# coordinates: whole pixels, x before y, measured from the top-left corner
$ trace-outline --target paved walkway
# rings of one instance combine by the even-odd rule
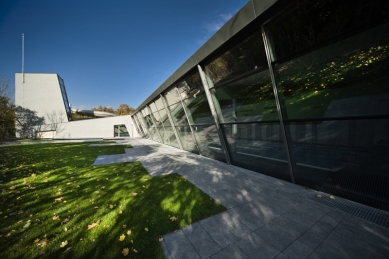
[[[165,235],[162,244],[165,254],[165,258],[220,258],[224,259],[229,258],[337,258],[389,258],[389,229],[380,226],[331,208],[308,199],[312,192],[300,186],[237,167],[226,164],[148,140],[139,138],[131,138],[117,143],[130,143],[134,148],[124,150],[127,154],[98,156],[94,165],[119,162],[140,161],[152,176],[176,172],[183,176],[226,207],[227,211],[193,224],[175,232]]]

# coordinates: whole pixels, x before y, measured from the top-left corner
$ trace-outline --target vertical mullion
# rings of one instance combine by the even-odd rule
[[[211,112],[218,134],[223,151],[225,155],[226,161],[227,164],[231,164],[230,156],[228,152],[227,146],[222,132],[219,124],[218,113],[221,114],[220,107],[218,112],[212,98],[212,97],[216,98],[211,92],[205,76],[205,74],[200,65],[197,65],[198,69],[202,82],[204,90],[205,91],[208,102]]]
[[[162,118],[159,112],[158,107],[156,112],[158,113],[158,114],[160,118],[162,127],[164,132],[164,137],[166,133],[166,131],[164,125],[162,121]],[[169,145],[171,145],[170,140],[171,139],[168,139],[169,143]],[[161,139],[162,143],[164,143],[164,139]]]
[[[151,120],[152,120],[157,133],[158,133],[158,134],[160,138],[162,144],[163,142],[163,140],[161,135],[157,127],[156,121],[154,119],[152,111],[150,107],[148,106],[150,105],[146,105],[147,108],[149,112]]]
[[[178,142],[180,149],[184,150],[183,149],[183,148],[180,137],[178,133],[174,123],[173,120],[172,116],[170,112],[170,108],[167,105],[167,103],[165,97],[161,94],[160,96],[162,100],[162,102],[164,106],[165,110],[171,125],[174,133]]]
[[[282,134],[283,139],[285,143],[286,152],[287,156],[290,175],[292,183],[295,183],[293,168],[292,163],[292,158],[289,146],[289,144],[285,128],[282,111],[281,112],[281,107],[278,93],[277,84],[273,69],[272,56],[271,48],[263,26],[262,24],[261,30],[267,58],[269,69],[270,74],[273,87],[273,92],[274,92],[277,109],[278,114],[280,122],[280,126]],[[291,137],[289,141],[292,141]]]
[[[138,115],[138,119],[145,129],[146,129],[149,139],[151,138],[151,135],[147,126],[147,125],[144,120],[143,115],[141,111],[140,111],[136,114]]]
[[[191,131],[193,140],[194,140],[194,142],[199,153],[201,155],[200,149],[197,141],[194,134],[192,126],[190,125],[188,115],[182,99],[181,95],[177,87],[175,87],[176,90],[178,95],[179,95],[182,107],[184,111],[186,118],[188,122],[189,127]]]
[[[136,130],[138,133],[138,135],[144,136],[143,135],[140,130],[134,118],[133,117],[132,115],[131,117],[130,117],[132,121],[135,126]]]

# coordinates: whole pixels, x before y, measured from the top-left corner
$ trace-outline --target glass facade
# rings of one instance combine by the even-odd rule
[[[71,110],[67,95],[65,86],[64,81],[61,77],[58,76],[59,83],[62,96],[66,112],[69,121],[70,119],[71,121],[72,113],[71,115]]]
[[[388,6],[385,1],[378,0],[372,1],[300,0],[273,15],[271,19],[255,19],[252,26],[232,41],[225,44],[200,63],[198,69],[192,69],[184,76],[161,93],[160,97],[147,104],[133,116],[142,136],[195,153],[314,189],[336,195],[385,210],[389,210],[389,72],[389,39]]]

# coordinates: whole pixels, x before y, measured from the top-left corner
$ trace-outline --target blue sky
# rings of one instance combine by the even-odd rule
[[[25,73],[58,73],[64,80],[70,102],[73,108],[88,109],[101,105],[116,108],[121,102],[136,108],[180,66],[233,15],[246,4],[249,0],[196,0],[192,1],[172,0],[150,0],[146,1],[124,0],[109,1],[105,0],[0,0],[0,77],[10,80],[10,86],[14,88],[14,73],[22,71],[22,34],[25,34]]]

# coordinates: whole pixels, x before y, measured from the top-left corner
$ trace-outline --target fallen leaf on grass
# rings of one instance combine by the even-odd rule
[[[97,222],[90,224],[92,225],[88,225],[88,230],[94,228],[94,227],[99,225],[100,224],[100,220],[96,221]]]
[[[62,242],[60,246],[61,248],[65,247],[68,243],[67,239],[66,241]]]
[[[48,241],[47,239],[42,239],[44,240],[40,240],[38,243],[39,246],[44,247],[47,245]]]
[[[163,239],[162,235],[160,235],[159,234],[158,239],[161,243],[163,240]]]
[[[32,174],[31,177],[35,178],[36,176],[36,174]]]
[[[119,239],[119,241],[123,241],[125,239],[125,235],[123,234],[122,234]]]
[[[126,228],[128,226],[125,224],[124,223],[123,228]]]
[[[172,217],[170,217],[171,222],[172,221],[176,221],[178,219],[174,216]]]
[[[123,256],[127,256],[129,252],[129,248],[124,248],[122,251]]]
[[[38,243],[40,240],[38,237],[35,241],[34,239],[34,243]]]
[[[16,188],[16,186],[12,186],[8,188],[12,190]]]
[[[55,220],[59,220],[61,218],[58,216],[53,216],[53,218],[51,219]]]
[[[128,236],[132,235],[131,234],[131,230],[128,230],[127,233]]]
[[[62,222],[63,223],[65,223],[69,222],[69,218],[65,218]]]
[[[62,201],[63,199],[63,197],[58,197],[60,198],[55,198],[54,201]]]
[[[134,196],[138,195],[138,193],[132,193],[132,196]]]

